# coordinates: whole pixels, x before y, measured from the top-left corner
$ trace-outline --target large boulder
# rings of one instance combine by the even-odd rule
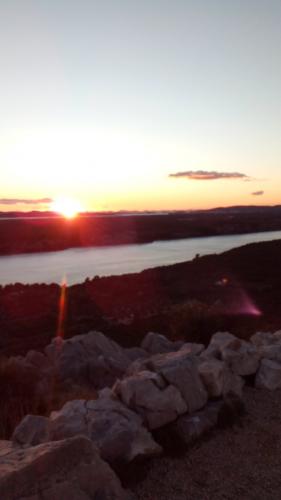
[[[223,392],[223,397],[224,401],[230,400],[241,401],[242,401],[243,397],[243,390],[245,383],[244,379],[240,376],[234,373],[229,369],[226,369],[224,373]]]
[[[203,350],[200,354],[200,358],[204,360],[215,359],[222,360],[222,350],[226,348],[233,347],[237,348],[241,345],[241,341],[234,336],[234,335],[227,332],[218,332],[213,335],[207,348]]]
[[[6,443],[1,447],[0,460],[0,498],[7,500],[17,500],[21,499],[28,500],[59,500],[63,499],[74,500],[89,500],[94,498],[108,500],[132,500],[132,495],[123,489],[119,480],[111,468],[101,459],[97,450],[90,440],[81,436],[60,441],[51,442],[28,448],[14,447]]]
[[[218,402],[210,403],[202,410],[191,415],[184,415],[180,417],[169,427],[169,431],[176,437],[186,446],[190,445],[195,441],[199,439],[213,428],[218,424],[219,415],[224,403],[221,401]]]
[[[250,339],[251,343],[255,345],[258,348],[263,346],[267,346],[273,344],[275,341],[274,336],[272,333],[268,332],[256,332],[255,334],[250,337]]]
[[[47,436],[49,440],[59,440],[78,435],[83,435],[91,439],[99,449],[102,458],[111,463],[128,462],[143,456],[149,457],[161,453],[161,448],[157,445],[148,431],[142,424],[142,418],[125,406],[118,400],[112,397],[110,392],[104,391],[97,400],[75,400],[67,402],[61,410],[51,413],[50,418],[40,421],[43,417],[25,417],[15,430],[13,436],[14,441],[21,444],[36,444],[40,438],[45,441]],[[35,425],[32,433],[32,421]]]
[[[50,440],[50,427],[49,420],[47,417],[35,415],[26,415],[20,423],[15,429],[12,438],[13,442],[30,446],[34,446],[48,441]]]
[[[148,332],[141,344],[141,348],[151,354],[167,353],[168,352],[176,351],[183,345],[182,341],[173,342],[163,335],[152,332]]]
[[[274,342],[279,343],[281,343],[281,330],[277,330],[279,331],[274,332],[273,336],[274,338]]]
[[[200,409],[206,404],[208,398],[207,393],[200,378],[198,368],[199,362],[195,356],[190,355],[190,351],[182,350],[181,351],[155,356],[150,359],[150,369],[163,377],[165,381],[178,389],[187,406],[187,411],[191,413]]]
[[[89,436],[97,445],[103,458],[111,463],[118,462],[130,462],[138,458],[155,456],[161,454],[162,450],[160,446],[155,442],[150,433],[143,425],[143,419],[136,413],[132,411],[116,399],[105,397],[95,401],[89,401],[87,405],[88,413],[88,430]]]
[[[212,337],[209,344],[210,347],[218,349],[221,352],[223,349],[228,348],[232,348],[239,347],[241,341],[236,337],[232,334],[228,332],[216,332]]]
[[[117,378],[123,375],[131,361],[130,357],[123,348],[100,332],[90,332],[86,334],[77,336],[64,340],[58,338],[53,340],[52,343],[45,348],[45,352],[53,367],[54,372],[60,381],[73,380],[77,383],[83,384],[89,384],[98,389],[107,386],[111,386]]]
[[[258,369],[260,360],[260,356],[259,352],[256,347],[249,343],[243,341],[221,349],[221,354],[222,358],[228,365],[233,372],[238,375],[245,376],[252,375],[256,373]]]
[[[199,373],[210,398],[215,398],[222,397],[226,399],[230,396],[234,396],[238,399],[242,399],[242,395],[244,383],[242,377],[232,372],[225,362],[214,359],[208,359],[202,361],[199,366]]]
[[[256,381],[255,383],[257,388],[264,388],[270,390],[275,390],[281,388],[281,363],[268,359],[263,359],[261,362],[260,367],[257,373],[256,377]]]
[[[131,408],[142,416],[147,426],[151,429],[156,429],[165,425],[175,420],[180,415],[186,412],[188,408],[179,390],[173,385],[168,385],[161,375],[148,371],[143,371],[131,376],[116,382],[113,391],[119,396],[123,403]]]
[[[274,360],[280,362],[281,362],[281,344],[273,344],[269,345],[264,345],[259,347],[259,352],[262,359],[267,359]]]
[[[166,382],[166,384],[170,384],[178,389],[187,406],[187,411],[190,413],[200,409],[207,403],[207,394],[199,376],[198,368],[199,360],[191,352],[189,348],[185,349],[183,348],[175,352],[171,352],[163,354],[159,354],[143,360],[138,360],[131,364],[128,369],[126,374],[130,377],[136,376],[141,372],[153,372],[159,374]]]
[[[133,347],[129,348],[125,348],[124,351],[125,355],[128,357],[131,362],[135,362],[137,360],[142,360],[148,358],[149,356],[148,352],[143,349],[139,347]]]
[[[216,359],[210,359],[200,363],[199,368],[199,373],[201,378],[210,398],[215,398],[221,396],[223,392],[225,372],[226,368],[225,367],[225,363]]]
[[[193,343],[187,342],[189,343],[184,343],[180,349],[182,351],[188,352],[192,355],[199,355],[203,352],[205,348],[204,344]]]

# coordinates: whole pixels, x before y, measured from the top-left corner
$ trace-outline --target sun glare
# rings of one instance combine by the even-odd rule
[[[79,212],[83,211],[82,210],[82,207],[80,203],[76,200],[68,198],[59,198],[61,199],[54,200],[51,205],[51,210],[65,217],[66,218],[71,219],[77,216]]]

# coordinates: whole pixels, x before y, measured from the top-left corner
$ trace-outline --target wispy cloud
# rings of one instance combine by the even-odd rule
[[[33,199],[25,198],[0,198],[0,205],[14,205],[18,204],[33,205],[38,205],[51,203],[53,200],[50,198]]]
[[[253,197],[254,196],[262,196],[264,193],[264,191],[262,190],[258,191],[256,191],[251,193]]]
[[[197,171],[186,171],[174,173],[169,174],[169,177],[174,178],[185,178],[191,180],[209,180],[230,179],[240,179],[246,181],[248,181],[252,179],[244,173],[236,172],[229,172],[209,171],[199,170]]]

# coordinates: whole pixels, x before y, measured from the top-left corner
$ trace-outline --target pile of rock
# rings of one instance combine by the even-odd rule
[[[124,349],[98,332],[91,333],[65,341],[55,341],[45,349],[45,354],[29,353],[22,362],[36,365],[41,374],[41,382],[55,373],[63,380],[109,387],[100,391],[97,400],[75,400],[67,402],[62,409],[51,413],[50,417],[26,416],[14,431],[12,441],[3,445],[6,453],[1,453],[0,461],[16,464],[21,452],[24,458],[21,466],[36,464],[42,453],[56,453],[57,449],[74,446],[78,435],[85,438],[81,441],[90,456],[85,467],[83,454],[77,470],[87,469],[86,478],[90,477],[91,461],[97,461],[105,467],[103,460],[112,465],[133,461],[137,458],[155,456],[162,452],[161,446],[156,442],[154,431],[164,428],[187,445],[217,425],[221,415],[226,407],[235,411],[241,407],[244,382],[251,379],[256,386],[273,390],[281,387],[281,332],[271,333],[257,333],[247,343],[226,332],[215,333],[206,349],[203,345],[170,341],[161,335],[149,332],[140,348]],[[3,484],[6,499],[19,498],[13,493],[12,482],[19,466],[13,464],[12,471],[7,468],[0,478],[0,493]],[[62,474],[56,468],[52,474],[63,488],[69,488],[73,481],[72,470],[67,465]],[[70,498],[95,498],[91,491],[79,478],[77,486],[84,493]],[[109,475],[117,491],[121,486],[111,469]],[[30,486],[22,496],[38,498]],[[105,499],[110,498],[109,490],[102,490]],[[120,498],[126,498],[127,493],[123,491]],[[52,486],[48,485],[48,491],[52,492]],[[98,481],[93,474],[93,482]]]

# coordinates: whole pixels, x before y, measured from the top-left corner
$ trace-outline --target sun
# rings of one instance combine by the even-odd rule
[[[63,216],[68,219],[76,218],[77,214],[83,210],[81,205],[77,200],[69,198],[61,198],[54,200],[51,205],[51,210]]]

